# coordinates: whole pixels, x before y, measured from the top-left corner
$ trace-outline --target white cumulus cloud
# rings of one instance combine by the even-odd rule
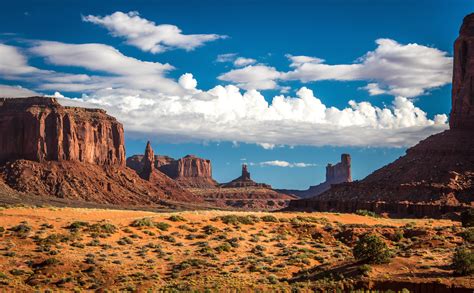
[[[368,52],[351,64],[326,64],[324,60],[316,57],[287,55],[292,70],[284,72],[266,65],[250,66],[230,71],[221,75],[219,79],[233,83],[244,89],[272,89],[278,87],[278,82],[297,80],[305,83],[325,80],[346,81],[368,81],[366,88],[370,95],[389,94],[395,96],[415,97],[424,94],[429,90],[443,86],[451,82],[452,74],[452,59],[447,53],[437,49],[413,43],[404,45],[390,39],[376,39],[377,48],[373,51]]]
[[[168,50],[177,48],[184,49],[189,51],[201,46],[205,43],[226,37],[226,36],[215,34],[183,34],[181,29],[174,25],[166,24],[162,24],[158,25],[151,21],[141,17],[138,12],[134,11],[126,13],[118,11],[102,17],[93,15],[83,16],[83,21],[93,23],[105,27],[113,36],[125,38],[127,43],[139,48],[144,51],[148,51],[152,53],[160,53]]]

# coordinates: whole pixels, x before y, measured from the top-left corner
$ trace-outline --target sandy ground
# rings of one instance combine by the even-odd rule
[[[378,234],[397,253],[389,264],[372,266],[370,274],[362,278],[373,280],[393,280],[415,282],[437,282],[474,289],[474,280],[470,277],[453,277],[449,266],[454,248],[463,241],[458,235],[461,228],[458,223],[447,220],[386,219],[348,214],[320,213],[270,213],[211,211],[188,211],[173,213],[159,213],[139,211],[74,208],[23,208],[7,208],[0,210],[0,226],[7,230],[0,235],[0,291],[44,289],[48,288],[67,291],[105,289],[121,290],[170,289],[186,290],[207,288],[216,291],[229,290],[290,290],[294,288],[313,290],[315,286],[326,286],[329,281],[313,280],[309,282],[292,282],[292,278],[322,266],[330,268],[354,262],[351,251],[356,237],[365,233]],[[243,218],[247,216],[257,217],[258,221],[250,223],[225,224],[221,218],[229,215]],[[131,223],[144,218],[168,227],[132,227]],[[114,231],[96,231],[89,227],[94,224],[112,224]],[[405,232],[404,239],[396,243],[389,238],[397,231]],[[31,229],[23,234],[11,229],[22,223]],[[73,230],[67,227],[78,220],[88,224]],[[276,222],[262,220],[270,215],[276,218]],[[342,235],[355,235],[352,240]]]

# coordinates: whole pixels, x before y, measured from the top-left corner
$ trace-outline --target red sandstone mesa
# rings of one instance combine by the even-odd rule
[[[116,119],[108,115],[102,110],[71,107],[63,107],[54,98],[32,97],[21,99],[14,99],[4,98],[0,99],[0,138],[0,162],[18,159],[24,159],[41,162],[46,161],[75,161],[105,165],[125,166],[125,155],[123,127]]]
[[[184,201],[200,201],[197,197],[179,187],[174,181],[158,171],[154,173],[154,183],[144,180],[132,170],[125,167],[125,154],[123,126],[116,119],[106,114],[104,110],[61,106],[55,98],[32,97],[19,99],[0,99],[0,181],[4,181],[8,187],[25,194],[21,196],[41,196],[47,198],[52,196],[61,198],[120,205],[153,205],[163,200]]]

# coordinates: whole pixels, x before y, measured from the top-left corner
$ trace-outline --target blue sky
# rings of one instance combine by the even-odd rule
[[[474,10],[474,3],[468,0],[422,1],[337,1],[8,1],[2,3],[0,37],[0,84],[4,93],[24,95],[30,91],[43,94],[64,96],[66,101],[105,108],[125,124],[127,155],[142,153],[147,139],[151,139],[156,153],[178,157],[192,153],[212,160],[215,178],[222,183],[238,176],[242,162],[249,163],[254,179],[281,188],[305,188],[323,181],[327,162],[337,162],[342,152],[352,154],[354,178],[360,179],[403,154],[406,147],[429,135],[446,129],[446,119],[440,115],[450,112],[450,66],[453,44],[464,16]],[[283,96],[271,106],[273,97]],[[243,65],[234,65],[240,56]],[[391,111],[389,117],[383,114],[386,109]],[[162,27],[165,23],[175,27]]]

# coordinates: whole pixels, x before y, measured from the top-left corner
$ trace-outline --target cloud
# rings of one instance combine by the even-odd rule
[[[223,63],[232,63],[236,67],[241,67],[249,65],[254,64],[258,61],[257,60],[250,58],[240,57],[239,58],[237,53],[228,53],[224,54],[217,55],[216,62]]]
[[[152,21],[140,17],[139,13],[135,11],[125,13],[118,11],[110,15],[103,16],[105,17],[90,15],[82,17],[83,21],[88,22],[102,26],[108,30],[112,36],[125,38],[127,43],[140,49],[146,51],[153,53],[160,53],[169,50],[179,48],[189,51],[201,46],[205,43],[219,39],[225,38],[226,36],[215,34],[182,34],[181,29],[174,25],[166,24],[157,25]]]
[[[195,80],[192,73],[186,73],[179,77],[178,83],[184,88],[188,90],[192,90],[196,88],[197,84],[196,78]]]
[[[116,49],[108,45],[91,43],[85,44],[70,44],[58,42],[46,41],[35,41],[29,51],[32,54],[43,57],[47,62],[54,65],[80,67],[97,73],[93,75],[69,75],[59,79],[59,76],[48,78],[42,86],[43,89],[89,92],[109,88],[121,88],[145,90],[157,90],[162,93],[171,94],[177,94],[181,93],[183,89],[179,84],[165,76],[167,72],[175,68],[169,64],[164,64],[157,62],[144,61],[124,55]]]
[[[382,146],[399,147],[412,145],[431,134],[447,129],[447,116],[443,114],[430,118],[409,99],[401,96],[395,97],[391,106],[377,107],[368,102],[349,101],[347,107],[341,108],[327,106],[308,88],[302,87],[292,96],[279,95],[266,99],[259,90],[251,89],[244,91],[233,85],[219,85],[205,91],[197,87],[198,83],[191,73],[184,74],[176,81],[165,76],[170,67],[160,63],[143,61],[123,55],[112,47],[99,44],[69,44],[39,41],[31,44],[32,48],[26,51],[64,69],[74,67],[87,70],[88,74],[71,74],[42,69],[30,66],[22,50],[11,46],[6,50],[13,59],[5,61],[0,57],[0,76],[36,84],[39,89],[49,88],[55,91],[75,91],[83,93],[80,99],[61,98],[64,100],[105,109],[123,123],[128,135],[155,137],[163,141],[229,141],[253,143],[269,148],[279,145],[346,146]],[[251,65],[241,69],[260,67],[262,75],[282,74],[273,69],[260,65]],[[6,65],[19,66],[18,70],[6,71]],[[252,82],[261,83],[261,79],[256,75]],[[121,64],[129,69],[120,68]],[[239,78],[237,73],[234,78]]]
[[[293,167],[300,168],[311,167],[316,166],[316,164],[300,162],[296,163],[291,163],[286,161],[278,160],[274,160],[272,161],[267,161],[256,163],[251,164],[253,165],[266,166],[280,167],[284,167],[295,168]]]
[[[36,92],[20,86],[15,86],[1,85],[0,83],[0,97],[6,97],[13,98],[24,97],[35,96],[42,95]]]
[[[447,56],[447,53],[434,48],[416,44],[416,43],[404,45],[390,39],[376,39],[377,48],[367,53],[351,64],[339,64],[331,65],[324,63],[324,60],[316,57],[287,55],[292,70],[285,72],[281,72],[272,67],[263,65],[251,66],[230,71],[220,76],[219,79],[233,83],[244,89],[273,89],[278,87],[278,82],[297,80],[305,83],[325,80],[346,81],[367,81],[368,85],[364,87],[371,95],[387,94],[395,96],[414,97],[424,94],[429,90],[443,86],[451,82],[452,74],[452,58]]]
[[[249,65],[253,64],[257,62],[255,59],[249,58],[239,57],[233,62],[234,66],[240,67]]]
[[[223,63],[229,62],[233,62],[236,58],[237,57],[237,53],[228,53],[224,54],[219,54],[216,59],[216,62]]]
[[[278,72],[275,68],[263,65],[250,65],[240,69],[235,69],[222,75],[218,77],[219,80],[226,81],[234,83],[239,87],[245,89],[252,90],[250,89],[261,90],[276,89],[278,84],[274,81],[281,77],[282,73]]]
[[[267,143],[257,143],[257,145],[261,146],[263,149],[270,150],[274,149],[276,146],[275,144]]]
[[[438,115],[430,120],[424,111],[414,105],[409,99],[402,97],[395,98],[391,106],[382,108],[374,106],[370,103],[350,101],[348,107],[341,109],[327,106],[314,96],[312,91],[304,87],[299,90],[296,97],[275,96],[269,104],[260,92],[252,90],[243,93],[235,86],[215,86],[208,91],[198,90],[194,93],[183,96],[157,96],[146,92],[131,92],[112,90],[99,91],[92,95],[85,97],[85,101],[102,106],[124,123],[127,131],[146,136],[156,136],[162,140],[181,141],[235,141],[258,144],[264,147],[270,148],[275,145],[350,146],[380,146],[400,147],[412,145],[431,134],[447,129],[447,115]]]

